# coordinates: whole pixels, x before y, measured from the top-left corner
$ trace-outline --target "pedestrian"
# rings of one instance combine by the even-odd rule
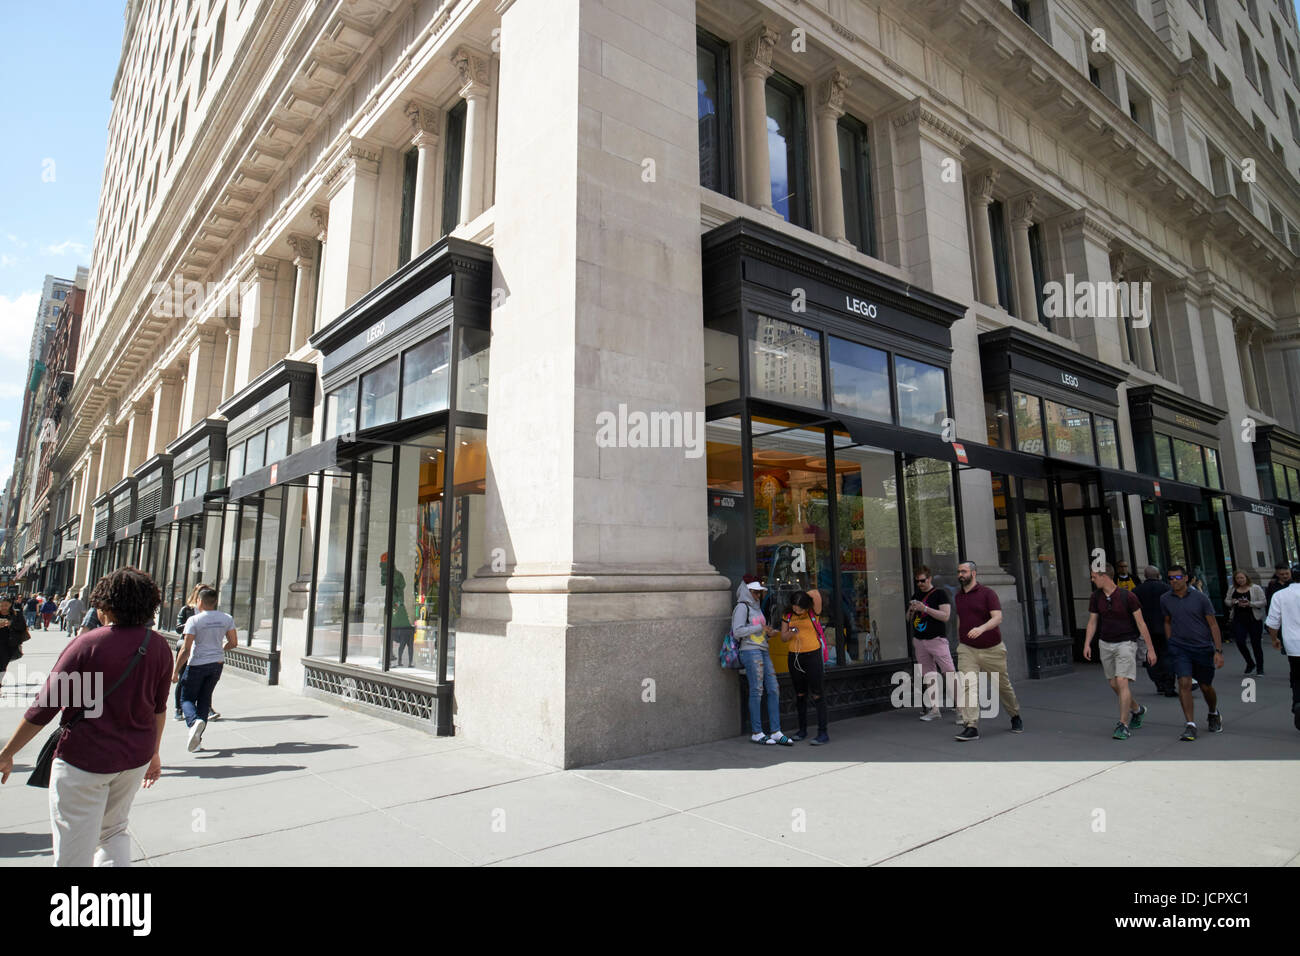
[[[815,603],[809,592],[799,591],[792,598],[791,611],[783,618],[782,639],[788,643],[788,668],[795,691],[799,730],[792,740],[801,741],[808,737],[808,698],[810,694],[815,708],[818,724],[818,732],[811,742],[813,746],[829,743],[828,728],[828,711],[824,693],[824,636],[815,612]]]
[[[1264,664],[1262,652],[1262,639],[1263,621],[1268,601],[1263,588],[1251,582],[1248,574],[1242,569],[1233,572],[1233,586],[1225,596],[1224,604],[1228,609],[1228,625],[1231,630],[1233,641],[1238,647],[1246,663],[1244,674],[1249,675],[1256,670],[1261,677],[1264,673]]]
[[[768,625],[757,599],[757,593],[767,590],[754,575],[746,573],[736,591],[737,602],[731,618],[732,633],[739,643],[739,656],[746,673],[751,731],[751,741],[758,744],[792,746],[794,741],[780,731],[779,686],[771,659],[767,638],[777,636],[781,633]],[[767,695],[767,709],[771,734],[765,734],[762,729],[761,710],[764,691]]]
[[[41,603],[37,595],[31,594],[27,600],[24,607],[27,626],[29,631],[36,627],[37,620],[40,604]]]
[[[955,670],[946,633],[946,623],[951,615],[951,599],[946,589],[934,585],[931,569],[922,564],[914,573],[915,588],[908,606],[908,621],[923,689],[927,675],[933,674],[938,690],[934,707],[930,709],[924,708],[920,719],[926,722],[941,718],[945,675]]]
[[[1267,608],[1271,608],[1272,599],[1277,592],[1289,586],[1292,582],[1292,574],[1290,566],[1284,561],[1279,561],[1275,566],[1274,574],[1265,589]]]
[[[1129,572],[1129,568],[1127,562],[1123,560],[1119,560],[1114,565],[1115,571],[1114,582],[1116,586],[1132,592],[1136,590],[1138,583]]]
[[[40,609],[43,626],[43,630],[48,631],[50,623],[54,616],[58,611],[58,605],[52,597],[47,597],[42,604]]]
[[[159,746],[165,723],[171,653],[164,638],[147,626],[162,598],[151,577],[132,567],[111,572],[97,583],[90,598],[106,625],[80,635],[66,646],[56,665],[6,746],[0,752],[0,782],[7,782],[19,751],[62,710],[65,729],[70,711],[82,710],[84,718],[64,731],[55,750],[48,786],[55,866],[130,865],[129,811],[138,788],[156,783],[161,773]],[[94,686],[93,696],[76,703],[59,699],[62,687]]]
[[[82,599],[80,590],[76,590],[69,593],[61,608],[64,616],[65,626],[71,637],[75,637],[79,631],[82,620],[86,612],[86,605]]]
[[[1120,587],[1114,578],[1116,567],[1106,563],[1101,571],[1092,570],[1090,578],[1095,588],[1090,598],[1083,654],[1085,660],[1092,660],[1091,646],[1094,635],[1098,637],[1103,674],[1118,697],[1120,718],[1112,734],[1113,739],[1128,740],[1131,729],[1139,729],[1148,710],[1132,694],[1131,685],[1136,679],[1138,648],[1136,642],[1140,639],[1145,645],[1143,658],[1150,666],[1156,662],[1156,653],[1142,611],[1141,603],[1132,592]]]
[[[1156,655],[1156,663],[1147,666],[1147,672],[1158,693],[1167,697],[1178,697],[1175,681],[1167,657],[1167,643],[1163,622],[1163,613],[1160,606],[1160,598],[1171,589],[1162,579],[1158,568],[1148,566],[1143,569],[1143,580],[1134,593],[1141,605],[1143,615]]]
[[[95,629],[103,625],[102,624],[96,608],[92,605],[87,611],[82,621],[81,626],[82,631]],[[92,588],[92,598],[94,592]]]
[[[1180,699],[1186,722],[1180,740],[1193,741],[1197,739],[1192,690],[1194,680],[1199,686],[1209,709],[1207,720],[1208,728],[1212,733],[1222,733],[1222,717],[1217,708],[1217,695],[1212,686],[1216,669],[1223,666],[1222,639],[1212,602],[1202,592],[1190,590],[1186,569],[1180,565],[1172,565],[1169,570],[1170,591],[1161,597],[1161,604],[1171,666],[1177,679]]]
[[[10,661],[22,655],[21,645],[31,637],[27,627],[25,613],[15,604],[9,595],[0,597],[0,677],[4,674]]]
[[[190,729],[188,748],[191,752],[199,750],[209,716],[212,693],[220,678],[224,663],[224,651],[237,647],[238,639],[233,617],[217,609],[218,592],[211,588],[205,588],[198,594],[199,612],[187,620],[184,629],[184,645],[175,662],[172,680],[180,685],[182,707],[187,725]]]
[[[957,669],[961,682],[961,711],[963,730],[954,738],[961,743],[980,739],[978,721],[979,715],[978,674],[996,675],[999,682],[999,698],[1004,709],[1011,715],[1011,733],[1023,733],[1023,724],[1017,699],[1007,673],[1007,651],[1000,632],[1002,613],[999,599],[994,591],[979,584],[977,564],[964,560],[958,567],[959,588],[954,599],[959,620],[959,636]]]
[[[1300,731],[1300,583],[1293,582],[1275,594],[1275,600],[1271,603],[1266,621],[1274,649],[1282,650],[1288,658],[1293,720],[1295,728]]]

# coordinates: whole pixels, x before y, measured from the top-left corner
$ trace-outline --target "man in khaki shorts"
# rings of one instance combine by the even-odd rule
[[[1136,679],[1137,669],[1138,639],[1144,640],[1147,665],[1155,665],[1156,656],[1140,603],[1133,593],[1116,585],[1113,565],[1106,564],[1102,571],[1093,571],[1090,576],[1095,589],[1089,601],[1089,615],[1083,651],[1085,660],[1092,660],[1091,644],[1095,634],[1099,637],[1101,659],[1104,675],[1119,698],[1120,720],[1112,735],[1114,739],[1127,740],[1131,729],[1140,728],[1147,709],[1132,696],[1131,683]]]

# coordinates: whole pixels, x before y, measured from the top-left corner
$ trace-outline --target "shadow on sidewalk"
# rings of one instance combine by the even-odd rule
[[[331,750],[356,749],[354,744],[339,744],[296,742],[283,742],[278,744],[256,747],[208,747],[198,752],[204,756],[211,755],[216,757],[266,755],[302,755],[326,752]]]
[[[237,718],[223,717],[219,719],[218,723],[253,722],[284,721],[292,721],[318,719],[322,719],[329,715],[321,714],[290,714],[288,715],[265,715]]]
[[[0,833],[0,858],[26,858],[52,854],[52,839],[49,833],[34,833],[19,832],[15,833]]]
[[[307,768],[301,765],[240,766],[214,764],[210,765],[193,765],[182,768],[163,766],[162,780],[181,778],[220,779],[265,775],[276,773],[300,771]]]

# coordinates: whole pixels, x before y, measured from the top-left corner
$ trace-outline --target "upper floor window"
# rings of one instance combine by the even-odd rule
[[[721,40],[703,31],[697,31],[697,113],[699,132],[699,165],[700,183],[704,187],[731,197],[735,197],[731,143],[730,50],[728,46]]]
[[[455,229],[460,220],[460,200],[466,109],[466,102],[462,100],[447,112],[445,166],[443,190],[442,234],[447,235]]]
[[[416,182],[418,171],[418,149],[412,148],[405,153],[403,159],[402,199],[399,226],[399,241],[398,262],[399,266],[406,264],[412,258],[412,247]]]
[[[852,117],[844,116],[839,120],[837,128],[839,163],[843,198],[845,230],[846,236],[859,250],[868,255],[876,255],[870,155],[867,126]]]
[[[807,160],[808,156],[803,89],[780,73],[774,73],[768,78],[765,91],[772,206],[788,221],[795,225],[807,228],[811,223]]]

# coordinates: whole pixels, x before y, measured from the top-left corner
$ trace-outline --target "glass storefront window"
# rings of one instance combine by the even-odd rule
[[[314,609],[310,653],[314,656],[338,659],[341,652],[341,640],[344,617],[343,601],[347,554],[350,484],[351,478],[322,475],[321,493],[321,523],[316,560]]]
[[[258,509],[253,501],[243,503],[238,512],[238,551],[235,568],[236,579],[231,610],[240,645],[249,644],[252,600],[256,569],[255,562],[258,534]]]
[[[398,398],[399,362],[397,357],[360,377],[360,428],[364,429],[395,421],[398,415]]]
[[[446,617],[448,640],[447,677],[450,681],[454,676],[456,638],[461,608],[461,597],[464,580],[487,562],[484,535],[486,516],[486,430],[458,428],[456,432],[454,475],[452,494],[454,503],[448,560],[449,602]],[[416,641],[419,647],[420,636],[417,625]]]
[[[398,449],[398,479],[394,558],[381,566],[381,584],[387,585],[388,568],[393,568],[389,657],[391,669],[436,672],[440,631],[440,587],[445,450],[446,431],[441,428],[412,440]]]
[[[1204,448],[1206,469],[1206,486],[1215,489],[1222,489],[1222,482],[1218,456],[1218,452],[1214,449],[1207,446]]]
[[[1012,446],[1011,418],[1007,391],[999,389],[985,392],[985,411],[987,435],[987,442],[990,446],[1010,450]]]
[[[450,332],[444,331],[405,352],[402,365],[402,417],[407,418],[442,410],[448,408],[450,348]]]
[[[1274,497],[1284,499],[1289,497],[1285,468],[1281,463],[1272,462],[1272,476],[1274,488]]]
[[[1159,477],[1172,480],[1176,478],[1174,467],[1171,439],[1166,435],[1155,433],[1154,438],[1158,473]]]
[[[1205,472],[1203,458],[1200,446],[1176,437],[1173,441],[1173,451],[1176,468],[1177,480],[1196,485],[1205,485]]]
[[[720,329],[705,327],[704,332],[705,360],[704,364],[705,402],[706,406],[740,398],[738,341],[736,335]]]
[[[266,463],[266,447],[267,437],[266,432],[262,431],[248,438],[246,445],[244,471],[247,474],[263,467]]]
[[[839,575],[840,601],[832,620],[843,620],[843,664],[877,662],[908,657],[906,603],[910,591],[905,590],[900,536],[895,452],[861,446],[836,449],[837,524],[839,547]],[[829,599],[831,581],[822,591]],[[847,440],[837,433],[837,441]]]
[[[1087,411],[1063,405],[1049,400],[1044,403],[1045,414],[1050,453],[1054,457],[1086,464],[1096,464],[1093,441],[1091,415]]]
[[[1134,567],[1129,545],[1128,514],[1125,495],[1119,492],[1106,492],[1104,496],[1104,503],[1109,515],[1109,521],[1113,529],[1116,554],[1107,558],[1112,564],[1121,561],[1128,563],[1130,572],[1138,581],[1143,580],[1139,569]]]
[[[708,423],[706,427],[706,458],[708,503],[709,560],[713,567],[730,580],[734,589],[747,571],[750,549],[745,521],[744,470],[741,442],[741,421],[737,416]]]
[[[1051,510],[1041,506],[1027,509],[1025,513],[1025,546],[1028,569],[1027,601],[1032,632],[1036,635],[1062,635],[1065,627],[1062,619],[1056,548],[1056,539]]]
[[[1099,458],[1099,464],[1105,467],[1120,469],[1120,457],[1116,426],[1116,422],[1112,419],[1097,415],[1095,419],[1097,446]]]
[[[243,476],[244,472],[245,448],[245,443],[240,443],[230,448],[228,457],[229,463],[229,480],[233,481]]]
[[[283,500],[283,490],[275,489],[264,493],[260,504],[261,516],[259,549],[254,570],[249,582],[254,594],[249,644],[270,650],[276,629],[275,608],[277,570],[280,564],[280,534]]]
[[[288,455],[289,421],[285,419],[271,426],[266,433],[265,459],[264,464],[268,465],[279,461]]]
[[[829,335],[828,340],[832,409],[860,418],[888,422],[893,420],[887,352]]]
[[[387,623],[386,590],[389,558],[388,549],[393,452],[387,449],[358,459],[356,465],[357,494],[353,533],[352,559],[348,570],[350,591],[349,604],[345,611],[348,618],[346,660],[351,663],[373,667],[381,667]]]
[[[357,383],[353,382],[332,391],[326,397],[324,440],[328,440],[342,434],[350,434],[356,431]]]
[[[898,423],[903,426],[922,430],[938,434],[942,432],[944,420],[949,416],[944,369],[901,356],[895,356],[895,370],[898,394]]]
[[[220,565],[219,608],[233,614],[234,599],[233,592],[235,581],[235,550],[239,535],[239,512],[237,507],[232,506],[225,510],[222,538]]]
[[[488,410],[490,355],[490,331],[481,329],[465,328],[459,331],[460,341],[457,374],[457,410],[485,414]]]
[[[1288,498],[1291,500],[1300,500],[1300,473],[1294,468],[1288,466],[1286,470],[1289,486]]]
[[[820,408],[824,406],[820,338],[818,332],[760,314],[755,317],[749,342],[750,384],[752,396]]]
[[[209,489],[209,479],[210,469],[208,463],[203,463],[195,472],[196,477],[195,486],[195,494],[205,494]]]
[[[912,568],[928,565],[936,580],[941,580],[949,587],[957,587],[958,541],[956,502],[952,469],[949,464],[929,458],[908,458],[904,466],[904,482],[909,546]]]
[[[191,471],[184,476],[182,499],[183,501],[195,496],[197,485],[197,475],[195,471]]]
[[[1040,455],[1045,454],[1041,408],[1041,401],[1038,397],[1017,391],[1014,395],[1014,419],[1017,450]]]

